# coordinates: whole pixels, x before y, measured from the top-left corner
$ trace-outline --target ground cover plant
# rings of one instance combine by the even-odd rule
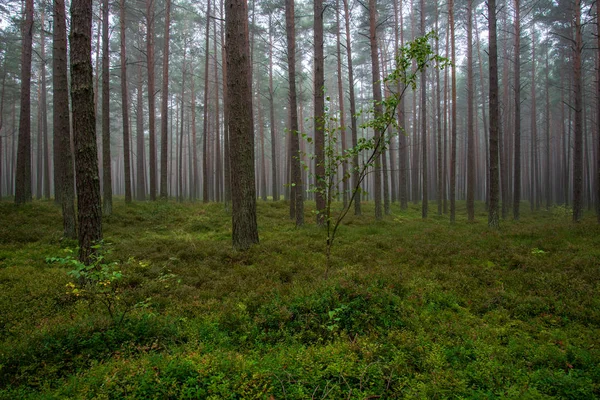
[[[37,201],[20,207],[0,202],[0,399],[109,398],[210,398],[214,399],[311,398],[559,398],[584,399],[600,397],[600,228],[591,214],[579,224],[571,224],[569,210],[559,208],[522,216],[520,221],[504,221],[499,231],[489,230],[482,203],[475,224],[461,219],[451,226],[443,216],[421,220],[420,208],[414,205],[406,213],[393,206],[391,216],[375,222],[371,203],[363,204],[365,217],[348,216],[340,230],[327,279],[322,229],[310,225],[295,229],[285,202],[258,202],[258,219],[261,242],[246,252],[232,251],[230,218],[221,205],[165,202],[127,204],[116,200],[113,215],[104,221],[103,259],[98,262],[106,268],[92,289],[81,283],[68,256],[77,243],[62,239],[61,211],[51,202]],[[105,297],[110,295],[110,312]]]

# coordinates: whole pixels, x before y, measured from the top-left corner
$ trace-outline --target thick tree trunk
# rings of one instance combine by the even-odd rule
[[[498,133],[499,129],[498,78],[497,43],[496,4],[496,0],[488,0],[488,4],[489,58],[489,125],[490,129],[489,138],[489,169],[490,183],[489,194],[488,227],[499,229],[499,148],[498,150],[499,137]]]
[[[93,82],[92,73],[91,48],[92,0],[73,0],[71,4],[70,62],[71,68],[71,99],[73,107],[73,124],[78,205],[79,245],[79,260],[88,265],[91,261],[91,257],[95,250],[93,246],[102,239],[102,222],[96,138],[96,124],[94,112]]]
[[[348,4],[348,0],[343,0],[345,22],[346,44],[348,71],[349,93],[349,97],[351,120],[351,130],[352,146],[356,148],[358,141],[357,135],[358,129],[356,114],[356,106],[354,90],[354,79],[351,44],[350,27],[350,16]],[[352,186],[355,190],[359,179],[359,175],[358,171],[359,167],[359,162],[358,153],[353,157],[352,166]],[[361,215],[361,209],[360,194],[354,204],[354,215]]]
[[[22,204],[32,201],[31,158],[31,124],[30,120],[31,104],[30,98],[31,82],[32,47],[33,35],[33,0],[25,0],[25,17],[22,29],[21,77],[20,113],[19,126],[19,133],[15,187],[15,204]]]
[[[597,221],[600,225],[600,3],[596,2],[597,24],[597,32],[598,60],[598,71],[597,75],[598,79],[597,94],[597,133],[597,141],[598,149],[597,147],[596,186],[596,207]]]
[[[246,0],[226,0],[226,34],[227,46],[226,50],[227,68],[228,104],[229,110],[237,110],[233,113],[229,112],[229,121],[231,164],[231,174],[237,178],[232,180],[232,236],[234,249],[243,250],[248,248],[259,241],[256,217],[256,195],[254,171],[254,142],[252,104],[252,82],[249,49],[248,26],[248,9]]]
[[[132,199],[131,187],[130,150],[129,114],[129,105],[127,79],[127,64],[126,41],[125,0],[120,0],[120,52],[121,74],[121,88],[122,108],[123,130],[124,173],[125,185],[125,202],[130,203]]]
[[[169,54],[170,32],[170,18],[171,0],[166,0],[165,19],[164,47],[163,54],[163,66],[161,100],[162,104],[161,111],[161,158],[160,162],[161,168],[160,191],[160,198],[164,200],[168,199],[168,171],[168,119],[169,79]]]
[[[60,157],[57,159],[55,154],[55,166],[59,171],[60,185],[55,185],[55,191],[60,189],[60,199],[63,217],[63,235],[67,238],[76,238],[76,231],[74,197],[73,155],[72,157],[69,111],[69,92],[67,74],[67,40],[65,6],[64,0],[54,0],[53,37],[53,95],[54,103],[53,124],[54,140],[57,144],[55,148],[59,149]]]

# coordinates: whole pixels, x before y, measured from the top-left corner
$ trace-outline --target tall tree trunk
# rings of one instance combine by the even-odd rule
[[[440,71],[436,68],[435,72],[436,82],[436,111],[437,133],[437,188],[437,214],[441,217],[443,209],[442,194],[443,187],[442,150],[443,150],[442,143],[442,128],[441,121],[442,123],[441,110],[441,98]],[[437,33],[439,30],[439,11],[436,7],[435,18],[435,27]],[[436,54],[439,54],[439,37],[436,37],[435,42],[435,50]]]
[[[139,63],[137,72],[138,74],[138,79],[136,92],[137,94],[136,129],[136,151],[137,155],[136,162],[137,187],[136,192],[136,199],[143,202],[146,198],[146,194],[145,149],[144,126],[143,91],[142,86],[143,80],[141,63]]]
[[[183,51],[184,51],[182,67],[181,98],[181,105],[180,128],[180,146],[178,159],[180,164],[179,167],[179,190],[178,201],[183,202],[184,195],[183,186],[183,174],[182,167],[184,162],[183,151],[184,129],[185,92],[185,88],[187,68],[186,62],[187,48],[187,42],[184,38],[184,46]]]
[[[231,180],[232,188],[232,228],[233,247],[237,250],[243,250],[248,248],[259,241],[256,217],[256,194],[254,172],[254,141],[252,103],[252,81],[249,51],[248,24],[248,8],[246,0],[226,0],[226,34],[227,46],[226,50],[227,68],[228,104],[229,110],[237,110],[233,113],[229,112],[229,121],[231,164],[231,174],[237,178]]]
[[[374,118],[377,119],[382,115],[382,109],[381,105],[382,99],[379,64],[378,45],[377,40],[376,27],[377,23],[376,0],[369,0],[369,27],[370,25],[369,35],[371,58],[374,106]],[[382,204],[381,155],[384,144],[382,137],[382,131],[378,128],[374,128],[375,152],[375,156],[373,157],[374,167],[374,190],[375,212],[375,218],[379,221],[383,216]]]
[[[164,200],[168,199],[168,171],[168,123],[169,75],[169,54],[170,32],[170,18],[171,0],[166,0],[165,19],[164,47],[163,54],[163,69],[162,82],[161,99],[162,103],[161,112],[161,158],[160,162],[161,168],[160,191],[160,198]]]
[[[40,47],[41,67],[41,90],[40,103],[39,107],[41,107],[41,122],[43,154],[43,194],[45,199],[50,199],[50,166],[48,142],[47,104],[46,71],[46,64],[45,27],[45,12],[42,8],[41,17]],[[46,5],[44,1],[41,7],[45,8]]]
[[[454,0],[449,0],[448,6],[449,10],[449,20],[451,40],[451,59],[452,63],[451,90],[451,100],[452,104],[451,115],[451,143],[450,166],[450,222],[454,224],[456,217],[456,152],[457,130],[457,109],[456,70],[455,26],[454,21]]]
[[[597,144],[598,146],[597,151],[596,192],[596,207],[597,221],[600,225],[600,3],[596,3],[597,22],[597,26],[598,66],[597,79],[598,77],[597,96],[597,137]]]
[[[125,0],[120,0],[120,52],[121,74],[121,88],[122,108],[123,130],[124,173],[125,183],[125,202],[130,203],[132,199],[131,187],[130,150],[129,114],[128,86],[127,85],[127,64],[126,41]]]
[[[263,201],[267,201],[266,177],[265,144],[264,146],[265,138],[264,125],[263,108],[261,102],[261,95],[259,83],[257,83],[257,99],[258,117],[258,121],[260,140],[260,161],[259,159],[260,167],[260,196]]]
[[[67,43],[65,5],[64,0],[54,0],[53,37],[53,97],[54,101],[53,124],[54,139],[59,150],[60,157],[55,159],[55,166],[59,171],[59,177],[60,185],[55,185],[55,191],[60,189],[60,199],[63,217],[63,237],[75,239],[76,235],[74,196],[73,155],[72,157],[69,111],[69,97],[67,61]]]
[[[208,80],[209,74],[209,49],[210,39],[209,35],[210,31],[210,22],[211,0],[208,0],[207,6],[206,17],[205,44],[205,72],[204,80],[203,123],[203,184],[202,182],[203,190],[203,202],[206,203],[209,201],[209,185],[208,162],[208,104],[208,96],[209,84]]]
[[[229,127],[229,110],[227,106],[228,102],[227,79],[227,74],[226,51],[221,51],[222,61],[222,72],[223,102],[224,105],[223,118],[224,153],[224,198],[225,208],[227,209],[231,199],[231,177],[230,154]],[[224,33],[223,25],[221,25],[221,39],[223,48],[226,48],[226,41]],[[221,15],[224,15],[223,10],[223,1],[221,1]]]
[[[346,139],[346,126],[344,102],[344,95],[342,79],[341,39],[341,34],[340,9],[339,0],[336,0],[336,42],[337,64],[337,75],[338,93],[340,116],[341,153],[344,154],[347,148]],[[347,162],[343,162],[342,167],[343,185],[342,189],[343,195],[343,204],[345,208],[349,200],[349,184],[348,167]]]
[[[148,104],[149,126],[149,188],[150,200],[155,201],[157,192],[157,156],[155,124],[155,87],[154,42],[154,20],[155,16],[154,9],[154,0],[146,0],[146,16],[147,22],[146,48],[148,77]]]
[[[220,131],[220,114],[219,91],[219,81],[217,51],[217,34],[216,17],[213,21],[213,33],[214,35],[213,48],[215,64],[214,72],[215,86],[215,160],[215,200],[219,203],[222,199],[222,169],[221,154]]]
[[[192,137],[191,138],[192,144],[190,149],[192,153],[191,155],[192,159],[191,172],[190,197],[192,201],[197,200],[197,193],[199,185],[198,179],[199,179],[198,173],[197,154],[197,142],[196,119],[196,103],[195,80],[193,60],[191,62],[191,133]]]
[[[22,29],[21,77],[20,113],[19,126],[19,134],[15,186],[15,204],[23,204],[32,201],[31,156],[31,124],[30,120],[31,104],[30,98],[31,82],[32,47],[33,35],[33,0],[25,0],[25,17]]]
[[[424,67],[421,72],[421,107],[420,111],[421,123],[421,139],[422,161],[422,218],[427,218],[428,214],[428,172],[427,149],[427,111],[426,74],[426,70]],[[420,11],[420,21],[421,35],[425,36],[425,1],[421,0]]]
[[[325,215],[324,211],[326,206],[325,179],[325,127],[326,121],[324,120],[325,110],[324,102],[325,98],[324,89],[324,47],[323,24],[323,12],[324,14],[323,0],[314,0],[313,4],[314,18],[314,106],[315,158],[316,195],[317,225],[325,225]]]
[[[3,163],[7,159],[8,151],[8,147],[6,147],[6,155],[3,155],[4,146],[3,141],[4,137],[1,135],[3,127],[4,104],[5,96],[6,72],[6,68],[4,68],[2,75],[2,81],[0,97],[0,201],[4,194],[3,187],[4,175]],[[8,137],[6,134],[7,141],[8,143]]]
[[[552,167],[551,156],[550,127],[552,118],[550,114],[550,91],[549,68],[549,55],[551,48],[548,47],[545,60],[545,96],[546,106],[545,115],[546,123],[545,128],[546,154],[545,177],[545,194],[546,210],[549,211],[552,203],[552,190],[551,173]],[[600,100],[600,79],[598,81],[599,98]],[[600,117],[600,101],[598,103],[598,114]],[[600,118],[598,118],[598,123],[600,123]],[[600,78],[600,74],[597,76]],[[600,46],[599,51],[600,53]]]
[[[70,62],[71,68],[71,100],[72,104],[74,141],[78,206],[79,246],[79,260],[87,265],[92,261],[91,257],[95,251],[94,245],[102,239],[102,218],[96,140],[96,124],[94,112],[94,104],[91,51],[92,0],[72,0],[71,5]]]
[[[356,115],[356,108],[354,88],[354,79],[351,44],[350,25],[350,16],[348,4],[348,0],[343,0],[345,22],[346,44],[348,71],[349,93],[351,124],[351,129],[352,147],[356,147],[358,143],[357,133],[358,131],[358,127]],[[358,168],[359,170],[359,161],[358,154],[353,156],[352,167],[352,187],[355,189],[359,179]],[[361,215],[361,208],[360,195],[354,203],[354,215]]]
[[[536,86],[536,64],[535,59],[536,55],[535,48],[535,21],[532,26],[531,37],[532,62],[531,65],[532,69],[531,92],[531,135],[530,158],[530,210],[533,212],[539,205],[539,192],[537,192],[538,181],[537,170],[537,121]]]
[[[498,78],[497,43],[496,4],[496,0],[488,0],[487,5],[488,5],[489,57],[489,116],[490,120],[489,147],[489,168],[490,184],[489,195],[488,226],[492,228],[499,228],[499,152],[498,146],[499,142],[499,137],[498,133],[499,129]]]
[[[300,155],[297,108],[296,77],[296,61],[295,56],[296,50],[295,27],[295,9],[294,0],[286,0],[286,27],[289,89],[290,115],[290,145],[291,149],[290,154],[292,155],[291,162],[291,181],[294,188],[294,198],[290,200],[290,218],[295,217],[296,226],[300,226],[304,224],[304,194],[303,183],[301,178]],[[315,127],[318,121],[315,117]],[[319,204],[316,208],[319,209]]]
[[[279,189],[277,175],[278,164],[277,149],[277,141],[275,125],[274,89],[273,86],[273,31],[272,14],[269,14],[269,102],[270,124],[271,146],[272,191],[273,201],[279,201],[280,198],[279,193]]]
[[[514,86],[515,90],[514,131],[514,165],[513,214],[513,218],[517,221],[520,217],[521,185],[521,101],[520,60],[520,38],[521,34],[520,29],[520,0],[514,0],[515,12],[515,57]]]
[[[469,221],[474,221],[474,206],[475,184],[475,173],[476,169],[475,162],[475,150],[474,119],[473,95],[474,90],[473,77],[473,41],[472,34],[473,22],[472,0],[467,0],[467,80],[467,170],[467,212]]]
[[[399,196],[400,206],[401,210],[406,210],[408,201],[407,186],[407,164],[408,160],[407,143],[407,138],[405,128],[405,104],[403,98],[399,103],[397,112],[398,128],[398,152],[399,160],[398,164],[399,172],[398,176]],[[398,48],[404,45],[403,26],[403,21],[402,0],[398,2],[394,2],[394,56],[397,62],[399,55]],[[398,93],[402,93],[404,89],[404,85],[399,81],[396,89]],[[399,66],[396,61],[395,67],[398,68]]]
[[[108,0],[103,0],[102,5],[102,112],[102,143],[103,199],[103,216],[110,216],[112,213],[112,182],[110,136],[110,108],[109,87],[110,83],[109,68],[109,4]]]
[[[574,8],[575,38],[573,60],[573,82],[574,88],[573,92],[574,100],[574,139],[573,162],[573,222],[579,222],[583,215],[583,99],[582,76],[582,55],[583,45],[581,19],[581,0],[575,0]]]

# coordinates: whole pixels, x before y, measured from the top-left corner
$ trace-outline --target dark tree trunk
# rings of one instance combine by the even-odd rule
[[[132,199],[131,185],[130,152],[129,112],[128,88],[127,83],[127,64],[126,41],[125,0],[120,0],[120,51],[121,73],[121,86],[122,108],[123,130],[124,173],[125,183],[125,202],[130,203]]]
[[[273,32],[272,15],[269,13],[269,103],[270,125],[271,147],[272,191],[273,201],[279,201],[280,198],[279,193],[279,189],[277,175],[278,158],[277,155],[277,141],[275,125],[274,88],[273,90]]]
[[[232,236],[234,249],[243,250],[248,248],[259,241],[256,216],[256,195],[254,171],[254,142],[252,100],[252,82],[249,49],[248,24],[248,8],[246,0],[226,0],[226,36],[227,46],[226,50],[227,70],[228,104],[229,110],[237,110],[233,113],[229,112],[229,121],[231,174],[237,178],[231,180],[232,188]]]
[[[15,204],[22,204],[32,201],[31,160],[31,126],[30,117],[31,103],[30,99],[31,81],[32,48],[33,32],[33,0],[25,0],[25,18],[22,29],[21,77],[20,113],[19,126],[19,134],[17,160],[15,184]]]
[[[102,5],[102,112],[102,145],[103,199],[103,216],[110,216],[112,213],[112,189],[110,135],[110,93],[109,58],[109,4],[108,0],[103,0]]]
[[[168,132],[168,119],[169,79],[169,54],[170,32],[170,16],[171,0],[166,0],[164,41],[163,60],[162,88],[161,95],[161,158],[160,162],[161,168],[160,191],[160,198],[164,200],[168,198]]]
[[[421,124],[421,139],[422,161],[422,218],[427,218],[428,214],[428,171],[427,148],[427,109],[426,76],[426,70],[424,67],[421,72],[421,106],[420,110]],[[420,21],[421,35],[425,36],[425,1],[421,0],[420,13]]]
[[[324,225],[325,221],[326,194],[325,190],[325,124],[324,117],[325,113],[324,74],[324,47],[323,24],[323,12],[324,14],[323,0],[314,0],[313,4],[314,18],[314,99],[315,161],[316,195],[317,225]]]
[[[184,39],[184,46],[183,51],[184,51],[182,67],[181,97],[181,101],[180,130],[179,149],[179,153],[178,160],[179,166],[178,177],[179,175],[178,184],[178,201],[183,202],[184,195],[183,184],[183,165],[184,161],[183,152],[184,128],[185,93],[186,73],[187,73],[186,66],[187,43]]]
[[[227,73],[226,52],[222,50],[222,73],[223,99],[224,109],[223,113],[224,159],[224,199],[226,210],[231,200],[231,176],[230,153],[229,128],[229,110],[227,106],[228,102],[227,79]],[[226,40],[224,34],[224,30],[222,27],[221,32],[221,38],[224,48],[226,48]],[[222,5],[223,7],[223,1],[221,1],[221,15],[223,15]]]
[[[596,2],[597,24],[597,28],[598,36],[597,34],[598,57],[598,70],[597,77],[598,75],[597,98],[597,137],[597,143],[598,147],[597,150],[596,193],[596,205],[597,221],[600,225],[600,3]]]
[[[573,83],[574,87],[573,91],[574,101],[574,139],[573,162],[573,222],[579,222],[583,215],[583,100],[582,77],[582,55],[583,45],[581,19],[581,4],[580,0],[575,0],[574,8],[575,38],[573,60]]]
[[[147,21],[146,49],[148,76],[148,96],[149,134],[149,188],[150,200],[155,201],[157,193],[157,152],[156,143],[155,120],[155,87],[154,42],[154,0],[147,0],[146,17]]]
[[[490,183],[489,194],[488,227],[499,229],[499,148],[498,150],[499,137],[498,133],[499,129],[498,78],[497,41],[496,6],[496,0],[487,0],[488,5],[489,55],[489,125],[490,129],[489,136],[489,157],[490,161],[489,168]]]
[[[454,13],[454,0],[449,0],[449,20],[451,40],[451,59],[452,63],[451,90],[451,100],[452,104],[451,115],[451,143],[450,166],[450,222],[454,224],[456,217],[456,153],[457,131],[457,112],[456,67],[455,68],[456,59]]]
[[[467,91],[467,178],[467,212],[469,221],[474,221],[474,206],[475,184],[475,173],[476,169],[475,160],[475,152],[474,119],[473,94],[474,94],[473,73],[473,43],[472,32],[473,22],[472,0],[467,0]]]
[[[63,217],[63,235],[67,238],[76,238],[76,232],[74,196],[73,156],[72,158],[69,112],[69,92],[67,74],[67,45],[66,24],[65,5],[64,0],[54,0],[53,57],[53,94],[54,102],[53,125],[54,139],[57,144],[56,147],[59,151],[60,157],[55,159],[55,167],[59,170],[58,174],[60,185],[55,185],[55,191],[60,189],[60,199]]]
[[[515,57],[514,86],[515,90],[514,131],[514,165],[513,214],[513,218],[517,221],[520,217],[521,185],[521,101],[520,62],[520,0],[514,0],[515,12]]]
[[[41,16],[41,24],[40,41],[41,73],[40,103],[41,113],[40,111],[41,121],[42,143],[43,149],[42,153],[43,157],[43,194],[45,199],[50,199],[50,166],[48,142],[47,104],[46,70],[46,65],[45,26],[45,11],[42,9]],[[45,1],[43,5],[45,7]]]
[[[209,189],[208,158],[208,117],[208,91],[209,83],[208,79],[209,75],[209,49],[210,39],[209,35],[210,31],[210,22],[211,0],[208,0],[207,6],[206,17],[205,44],[205,63],[204,90],[203,113],[203,157],[202,161],[203,171],[203,180],[202,184],[203,190],[203,194],[202,198],[204,203],[209,202]]]
[[[304,191],[301,176],[298,124],[296,82],[296,62],[295,55],[296,51],[295,30],[295,12],[294,0],[286,0],[286,27],[287,45],[288,67],[289,92],[290,112],[290,133],[291,173],[291,180],[294,190],[291,190],[295,197],[290,200],[290,217],[295,218],[296,226],[300,226],[304,224]]]
[[[145,149],[144,126],[143,88],[142,86],[143,80],[141,63],[139,63],[137,72],[138,74],[138,79],[136,93],[137,91],[136,130],[136,147],[137,151],[136,166],[137,185],[136,194],[136,199],[139,201],[146,201],[146,195]]]
[[[398,126],[399,124],[398,136],[399,176],[398,182],[399,188],[399,198],[401,210],[406,210],[408,201],[407,184],[408,184],[407,167],[408,163],[407,138],[405,128],[405,106],[403,98],[398,106]],[[394,2],[394,43],[395,51],[394,55],[397,60],[398,56],[398,48],[404,45],[403,26],[403,21],[402,0],[398,2]],[[404,86],[399,82],[396,89],[398,93],[402,93]],[[396,68],[400,67],[396,63]]]
[[[214,36],[213,45],[213,51],[215,59],[214,77],[215,81],[215,130],[214,128],[215,136],[215,200],[219,203],[222,199],[222,171],[221,154],[220,131],[220,114],[219,91],[219,80],[217,56],[217,34],[216,17],[213,21],[213,31]]]
[[[92,0],[72,0],[71,7],[70,60],[71,70],[71,99],[73,107],[73,125],[78,206],[79,244],[79,260],[87,265],[91,262],[90,258],[95,251],[93,246],[102,239],[102,222],[96,138],[96,125],[95,121],[91,53]]]
[[[354,79],[351,47],[350,24],[350,17],[348,4],[348,0],[342,0],[344,7],[346,42],[347,59],[348,69],[349,92],[349,96],[351,120],[351,128],[352,146],[356,148],[358,141],[357,135],[358,129],[356,114],[356,107],[354,89]],[[359,180],[359,162],[358,153],[353,157],[352,166],[352,186],[355,190]],[[354,204],[354,215],[361,215],[361,209],[360,194]]]
[[[341,29],[339,0],[336,0],[336,42],[337,64],[337,75],[338,93],[340,116],[340,120],[341,150],[343,155],[347,148],[346,139],[346,126],[344,102],[344,95],[342,79],[341,39]],[[349,184],[348,167],[347,162],[342,162],[342,183],[343,201],[344,209],[347,205],[349,200]]]
[[[380,80],[379,60],[376,27],[377,22],[376,19],[377,15],[376,10],[376,0],[369,0],[369,24],[370,28],[369,32],[372,73],[374,108],[374,118],[379,118],[382,114],[382,109],[381,105],[382,97]],[[375,212],[375,219],[380,220],[383,216],[382,202],[381,157],[383,143],[381,130],[377,128],[374,129],[375,150],[376,154],[373,158],[374,166],[374,190]]]

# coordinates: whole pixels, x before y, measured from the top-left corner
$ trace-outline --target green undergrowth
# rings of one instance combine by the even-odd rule
[[[412,204],[407,212],[392,206],[392,215],[375,222],[371,203],[364,204],[364,217],[349,216],[342,226],[333,250],[330,272],[325,280],[325,232],[312,224],[314,204],[308,203],[309,224],[297,230],[289,219],[287,202],[258,202],[260,244],[243,253],[232,251],[230,217],[220,204],[134,203],[115,202],[113,215],[104,221],[106,260],[123,274],[114,293],[116,306],[128,310],[123,320],[115,320],[95,297],[74,295],[69,265],[45,260],[64,257],[77,243],[62,239],[60,209],[51,202],[37,201],[21,207],[0,202],[0,399],[155,398],[166,399],[443,398],[588,399],[600,397],[600,229],[590,213],[582,223],[574,225],[563,208],[523,215],[520,221],[503,221],[500,231],[489,230],[482,204],[473,224],[460,217],[455,225],[449,225],[447,216],[420,219],[420,209]]]

